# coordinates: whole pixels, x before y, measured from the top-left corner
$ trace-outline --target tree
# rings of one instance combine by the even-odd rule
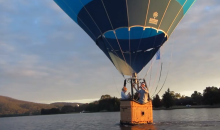
[[[180,99],[181,98],[181,94],[179,93],[175,93],[174,97],[175,95],[175,99]]]
[[[179,98],[182,99],[186,98],[185,97],[185,95],[183,95]]]
[[[102,95],[100,99],[101,100],[107,99],[111,99],[111,96],[106,94],[107,95]]]
[[[184,98],[180,98],[179,101],[180,105],[192,105],[193,103],[193,99],[191,97],[185,96]]]
[[[155,108],[160,107],[162,106],[161,100],[158,94],[153,98],[153,102],[151,103],[153,103],[153,107],[157,107]]]
[[[171,107],[172,105],[173,107],[174,102],[174,98],[170,92],[169,87],[168,89],[163,96],[162,102],[163,100],[163,105],[167,108]]]
[[[57,108],[52,108],[50,109],[41,109],[41,115],[54,114],[60,114],[60,110]]]
[[[194,103],[198,105],[201,105],[202,103],[203,97],[201,93],[196,91],[193,91],[195,92],[191,95],[191,99],[192,98]]]
[[[173,91],[168,92],[174,97],[175,97],[175,92]]]
[[[217,101],[218,99],[218,104],[220,104],[220,86],[218,90],[218,94]]]
[[[92,112],[105,111],[120,111],[120,100],[118,98],[112,97],[109,95],[105,96],[107,95],[103,95],[99,101],[94,101],[96,102],[91,103],[87,106],[85,110],[88,111]]]
[[[61,110],[62,113],[70,113],[75,111],[74,107],[70,105],[66,105],[62,107]]]
[[[217,87],[211,86],[213,87],[206,87],[206,89],[204,89],[203,94],[203,98],[204,96],[203,100],[205,104],[214,105],[219,103],[218,97],[219,95],[219,89]]]

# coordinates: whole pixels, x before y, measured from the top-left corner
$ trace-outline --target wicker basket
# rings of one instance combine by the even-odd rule
[[[152,106],[152,102],[150,101],[144,104],[141,104],[135,101],[120,101],[120,108],[121,118],[120,123],[123,124],[132,124],[130,125],[137,124],[146,124],[153,123],[153,119]]]

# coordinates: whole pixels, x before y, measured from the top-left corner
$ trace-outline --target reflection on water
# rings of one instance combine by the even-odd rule
[[[120,126],[119,122],[120,118],[120,112],[93,113],[71,114],[54,115],[34,116],[18,117],[0,118],[0,130],[97,130],[155,130],[208,130],[212,129],[216,130],[220,129],[220,108],[215,108],[211,109],[190,109],[168,110],[160,110],[154,111],[154,124],[145,125],[127,126],[129,125]]]
[[[148,125],[142,125],[128,126],[121,126],[121,130],[157,130],[157,128],[153,125],[155,124],[150,124]]]
[[[203,122],[205,121],[197,122],[185,121],[183,122],[163,122],[154,124],[144,125],[128,126],[120,126],[121,130],[178,130],[176,129],[181,130],[219,130],[220,128],[220,121],[209,121]]]
[[[211,122],[207,121],[209,122],[165,122],[154,124],[144,125],[128,126],[121,126],[121,130],[174,130],[178,129],[179,130],[184,130],[182,129],[187,130],[219,130],[220,128],[220,124],[219,126],[220,122],[219,121],[215,122]]]

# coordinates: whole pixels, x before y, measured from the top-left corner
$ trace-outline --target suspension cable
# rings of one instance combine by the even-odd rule
[[[151,64],[146,74],[145,74],[144,80],[146,78],[147,74],[148,74],[150,69],[152,69],[152,67],[155,61],[156,61],[156,59],[153,60],[153,64],[151,59]],[[160,45],[163,43],[166,37],[164,37]],[[154,41],[154,44],[155,44],[155,42],[156,40]],[[150,76],[150,80],[151,80],[151,76]],[[152,55],[152,52],[151,52],[151,55]],[[151,88],[153,88],[152,86]],[[149,81],[150,84],[150,81]],[[157,36],[156,36],[157,37]],[[155,38],[156,39],[156,38]],[[154,46],[154,45],[153,45]],[[159,50],[159,49],[158,49]],[[151,89],[152,90],[152,89]]]
[[[146,77],[148,73],[150,68],[152,68],[152,65],[151,65],[146,74],[144,78]],[[163,43],[166,37],[164,37],[160,45]],[[152,56],[152,51],[151,54]],[[154,41],[154,43],[155,43],[155,42]],[[155,60],[154,59],[154,61],[155,61]]]
[[[163,65],[163,63],[160,57],[161,64],[160,75],[156,86],[157,86],[151,98],[153,97],[156,92],[157,89],[162,75],[162,71],[163,67],[162,68]],[[162,56],[163,52],[163,47],[161,47],[160,49],[160,53]],[[156,80],[155,79],[155,81],[156,81]]]
[[[87,25],[81,20],[82,19],[78,17],[78,16],[70,7],[66,2],[67,1],[62,0],[67,7],[68,5],[68,7],[71,11],[82,23],[90,32],[94,37],[95,38],[97,39],[93,32],[87,27],[89,26],[85,26]],[[119,56],[118,55],[113,48],[106,38],[104,37],[107,42],[112,49],[119,58]],[[99,30],[101,34],[102,34],[102,33],[98,26],[97,27]],[[121,73],[124,78],[125,78],[123,74]],[[116,62],[118,65],[117,61],[116,59]],[[90,17],[92,18],[91,15]],[[94,20],[93,19],[93,21],[94,21]]]
[[[105,6],[103,2],[103,0],[101,0],[106,13],[111,26],[113,31],[114,31],[114,34],[120,49],[123,56],[124,60],[126,62],[127,68],[128,66],[128,65],[126,61],[125,57],[122,50],[118,39],[115,31],[112,24],[109,16]]]
[[[153,91],[154,86],[156,82],[156,80],[161,70],[159,69],[161,69],[160,64],[161,66],[161,60],[160,62],[156,72],[156,76],[154,78],[154,82],[153,82],[150,92],[152,90]]]
[[[138,48],[137,51],[138,51],[140,44],[142,40],[143,35],[144,33],[147,20],[147,18],[149,10],[150,4],[150,0],[148,2],[148,6],[145,19],[143,30],[140,41],[139,42]],[[134,60],[132,64],[133,65],[135,63],[137,52],[134,59]],[[152,30],[151,31],[152,33]],[[151,36],[151,33],[150,34]]]
[[[117,53],[116,53],[111,45],[108,41],[109,40],[105,39],[109,45],[118,57],[119,57]],[[122,72],[120,72],[124,79],[125,79],[125,78]],[[104,43],[106,50],[107,48],[105,42]],[[116,59],[116,63],[119,67],[117,60]]]
[[[161,65],[160,74],[159,78],[156,89],[155,90],[153,94],[152,93],[152,98],[156,92],[157,89],[161,78],[162,72],[163,66],[162,68],[163,64],[162,62]]]
[[[85,24],[78,16],[70,7],[66,2],[67,1],[61,0],[65,3],[66,7],[67,5],[68,7],[71,11],[82,23],[90,32],[94,37],[95,39],[96,37],[94,34]]]
[[[153,68],[153,66],[150,70],[150,76],[149,81],[149,85],[150,87],[151,80],[151,76]],[[151,63],[152,65],[152,60]],[[155,60],[154,59],[154,61],[155,61]]]
[[[159,92],[160,94],[160,92],[164,86],[166,82],[170,69],[170,66],[172,62],[173,52],[173,44],[172,46],[171,55],[168,69],[168,72],[167,72],[165,80],[161,88],[156,95],[158,95]]]
[[[126,0],[127,14],[128,23],[128,27],[129,39],[129,47],[130,61],[130,67],[131,65],[131,52],[130,39],[130,28],[129,15],[128,3],[127,0]]]
[[[97,23],[95,21],[92,17],[86,8],[85,7],[81,0],[79,0],[80,2],[82,4],[84,8],[92,20],[101,34],[101,36],[103,34],[99,27],[98,27]],[[104,39],[106,40],[110,47],[111,47],[112,49],[119,58],[118,54],[115,51],[114,48],[111,46],[111,44],[108,42],[107,38],[105,38],[103,35]],[[68,4],[63,0],[64,3],[71,9],[72,12],[74,12],[75,15],[77,16],[77,18],[79,18],[80,19],[80,21],[83,21],[78,17],[73,10],[68,6]],[[123,77],[125,78],[124,75],[121,73]],[[85,25],[86,27],[89,28]],[[83,22],[82,22],[83,23]],[[94,35],[94,34],[93,34]],[[117,61],[116,61],[117,62]],[[118,64],[118,63],[117,64]]]
[[[143,35],[145,30],[143,30],[140,41],[139,42],[138,47],[136,52],[139,50],[139,48],[142,42],[141,43]],[[134,59],[133,64],[132,62],[132,66],[135,62],[137,55],[137,53],[136,53]],[[152,31],[152,29],[150,34],[151,36]]]
[[[168,76],[169,72],[169,70],[168,70],[165,80],[161,88],[156,95],[158,95],[159,92],[160,94],[160,92],[164,86]],[[169,65],[170,67],[170,62]]]
[[[116,88],[119,95],[120,95],[120,93],[116,84],[115,79],[112,73],[112,71],[110,71],[111,73],[111,77],[113,78],[114,84]]]

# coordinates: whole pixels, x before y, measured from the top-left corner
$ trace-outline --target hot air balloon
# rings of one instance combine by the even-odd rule
[[[178,24],[186,13],[196,0],[54,0],[61,9],[85,31],[93,40],[96,44],[104,53],[122,75],[132,76],[131,81],[131,86],[134,86],[134,84],[138,84],[139,79],[137,79],[136,73],[138,74],[151,60],[160,48],[168,39]],[[131,114],[132,113],[139,111],[140,116],[138,115],[139,119],[130,119],[130,117],[128,122],[151,122],[151,118],[149,121],[146,113],[152,113],[152,106],[149,111],[141,110],[134,111],[133,109],[129,109]],[[132,98],[133,96],[133,87],[132,89]],[[131,102],[129,108],[132,108]],[[122,114],[121,118],[122,120],[123,116]]]

